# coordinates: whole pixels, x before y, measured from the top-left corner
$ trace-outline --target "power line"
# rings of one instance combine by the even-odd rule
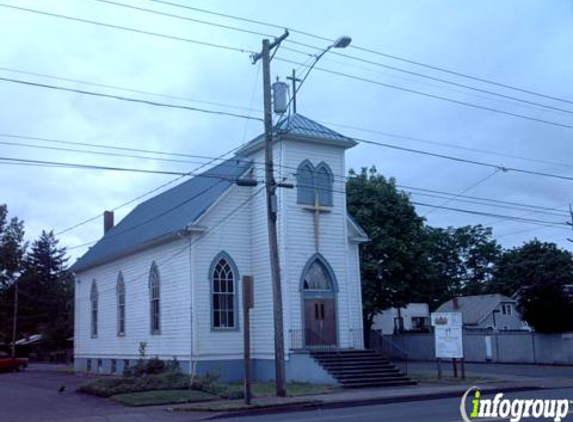
[[[0,3],[0,7],[2,7],[37,14],[73,21],[115,29],[152,36],[184,42],[231,51],[251,54],[255,52],[247,50],[241,48],[192,39],[169,35],[133,28],[96,21],[48,12]]]
[[[115,211],[131,204],[174,183],[185,177],[195,175],[198,171],[215,162],[221,160],[226,156],[236,151],[242,147],[245,143],[241,143],[240,145],[216,157],[211,157],[212,159],[198,167],[191,172],[180,176],[156,187],[134,198],[111,209],[111,211]],[[101,214],[89,218],[71,226],[56,233],[57,236],[67,232],[84,225],[97,219],[101,218]]]
[[[507,205],[511,209],[517,209],[523,212],[523,208],[530,208],[542,211],[553,211],[557,209],[553,207],[546,207],[535,205],[509,201],[465,195],[457,195],[458,199],[455,199],[459,202],[460,198],[478,201],[486,201],[495,204]],[[437,190],[429,189],[397,184],[396,186],[401,189],[407,190],[414,194],[428,196],[427,192],[431,194],[435,194],[451,196],[455,196],[455,193],[441,191]],[[561,217],[569,214],[566,212],[562,212]],[[524,207],[520,209],[514,207]],[[489,205],[487,204],[480,203],[484,205]]]
[[[573,104],[573,101],[510,85],[456,71],[410,59],[359,46],[352,43],[349,47],[355,50],[364,52],[414,65],[460,77],[508,89],[543,98],[570,104]],[[147,0],[154,3],[162,4],[212,15],[234,20],[250,23],[277,29],[284,29],[285,26],[253,19],[217,12],[210,10],[180,4],[163,0]],[[332,39],[288,26],[290,32],[310,37],[321,41],[332,42]],[[293,40],[285,40],[289,43]],[[308,47],[314,46],[304,45]]]
[[[327,73],[351,79],[376,85],[404,92],[451,103],[465,106],[505,115],[535,122],[569,129],[573,129],[573,126],[562,123],[547,120],[504,110],[497,109],[492,107],[476,104],[439,95],[424,92],[409,88],[374,80],[367,78],[333,70],[320,67],[315,67],[314,69]],[[276,57],[277,60],[292,64],[299,65],[302,63],[280,57]]]
[[[573,181],[573,177],[529,170],[519,168],[503,166],[490,163],[473,160],[442,154],[434,153],[427,151],[419,150],[370,140],[354,138],[355,141],[362,143],[370,144],[392,149],[423,155],[450,160],[462,163],[471,164],[496,169],[500,169],[504,171],[510,171],[525,174],[534,175],[564,180]]]
[[[550,165],[571,168],[573,168],[573,165],[560,162],[538,159],[500,152],[475,148],[467,147],[450,143],[430,140],[422,138],[369,129],[343,124],[318,120],[318,122],[325,124],[325,125],[336,126],[389,137],[423,143],[468,151],[497,156]]]
[[[115,153],[95,151],[86,150],[71,148],[67,148],[48,146],[37,145],[15,142],[10,142],[0,141],[0,144],[5,145],[29,148],[48,150],[71,152],[86,154],[105,156],[118,157],[133,158],[157,161],[193,164],[203,164],[203,162],[192,161],[188,160],[173,159],[156,157],[151,157],[139,155]]]
[[[465,188],[461,191],[459,193],[455,194],[450,198],[444,201],[437,206],[429,210],[423,217],[426,217],[437,209],[439,209],[450,202],[455,200],[458,197],[466,193],[496,175],[502,169],[495,169],[494,172],[480,179],[476,182]]]
[[[159,107],[171,108],[217,115],[221,115],[252,120],[262,121],[262,119],[241,114],[219,111],[181,105],[163,103],[147,100],[138,99],[130,97],[120,96],[70,88],[59,86],[21,80],[2,77],[0,77],[0,81],[8,82],[37,87],[70,92],[86,95],[137,103]]]
[[[174,253],[162,260],[157,260],[157,265],[160,267],[165,265],[170,262],[178,256],[187,251],[201,239],[210,234],[226,223],[230,221],[237,212],[238,212],[255,198],[264,188],[259,188],[240,204],[229,212],[224,218],[220,219],[218,223],[208,229],[200,236],[190,240],[187,244]],[[98,289],[98,293],[113,291],[115,291],[115,283],[112,283],[112,286],[108,289]],[[139,280],[149,273],[149,268],[146,271],[137,276],[132,277],[135,280]],[[86,296],[80,297],[80,299],[84,299],[88,297],[87,294]],[[71,249],[76,247],[68,248],[66,249]],[[89,243],[95,243],[95,241]]]
[[[573,129],[573,126],[534,117],[497,109],[437,95],[411,89],[381,82],[362,77],[322,68],[317,67],[316,69],[329,73],[365,82],[371,83],[389,88],[444,101],[497,113],[555,126]],[[181,41],[185,41],[207,46],[221,48],[234,51],[254,53],[253,51],[249,51],[233,47],[227,46],[179,37],[170,36],[163,34],[99,22],[62,15],[4,4],[0,4],[0,6],[28,12],[66,19],[118,29],[126,30],[139,33],[167,38]],[[277,60],[293,64],[300,65],[301,63],[286,59],[277,57]],[[213,112],[219,114],[223,112]]]
[[[436,77],[374,61],[338,52],[332,52],[331,54],[348,59],[359,61],[364,63],[423,78],[438,82],[479,92],[531,105],[565,113],[573,114],[573,111],[516,97],[451,81]],[[244,33],[267,37],[273,37],[273,34],[264,33],[217,23],[159,11],[121,3],[109,0],[92,0],[112,5],[154,14],[167,17],[189,21]],[[313,49],[322,50],[322,48],[290,40],[287,41]],[[312,54],[288,47],[282,48],[300,54],[313,56]]]
[[[492,217],[506,220],[510,220],[527,223],[536,224],[546,225],[551,226],[562,226],[567,227],[567,223],[551,222],[549,221],[532,219],[513,216],[502,215],[493,213],[477,211],[442,206],[429,204],[412,201],[411,204],[419,206],[438,208],[451,211],[466,213],[476,215]]]
[[[45,74],[45,73],[32,72],[19,69],[4,67],[0,67],[0,70],[10,72],[31,76],[35,76],[50,79],[61,81],[76,83],[103,88],[112,89],[127,92],[147,95],[196,103],[205,104],[228,108],[245,110],[249,110],[249,108],[240,106],[211,101],[194,99],[187,97],[166,94],[153,92],[142,90],[123,87],[122,86],[93,82],[84,80]]]

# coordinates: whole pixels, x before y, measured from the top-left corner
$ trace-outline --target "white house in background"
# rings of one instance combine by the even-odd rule
[[[74,351],[76,371],[120,372],[137,361],[140,342],[145,342],[147,356],[168,360],[176,358],[187,373],[193,363],[198,373],[219,372],[225,380],[242,378],[242,277],[250,274],[254,279],[254,308],[251,312],[251,352],[254,379],[266,380],[274,378],[273,314],[264,186],[237,186],[236,179],[260,181],[264,178],[264,139],[260,135],[238,151],[234,157],[191,179],[140,204],[117,225],[109,229],[100,240],[72,266],[76,278]],[[368,237],[347,214],[345,187],[345,151],[357,142],[295,113],[279,122],[275,128],[273,150],[277,180],[296,183],[296,189],[279,188],[277,192],[279,252],[282,279],[287,380],[315,380],[322,369],[303,351],[314,344],[344,349],[362,347],[362,307],[358,247]]]
[[[424,303],[409,303],[406,307],[398,309],[396,308],[391,308],[379,314],[374,317],[373,329],[382,331],[382,334],[391,334],[402,331],[426,331],[430,326],[430,315],[428,305]]]
[[[477,295],[473,296],[457,297],[441,305],[435,312],[461,312],[464,328],[469,329],[517,330],[531,330],[526,322],[521,319],[521,316],[517,310],[515,300],[509,297],[499,294],[489,294],[485,295]]]

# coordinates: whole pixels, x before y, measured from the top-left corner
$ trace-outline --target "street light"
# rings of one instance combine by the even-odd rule
[[[293,95],[287,105],[287,110],[291,102],[293,103],[293,112],[296,113],[296,96],[301,87],[318,61],[329,51],[333,48],[343,49],[349,46],[352,40],[350,36],[341,36],[337,39],[330,45],[315,56],[315,60],[309,68],[307,72],[300,82],[297,88],[296,85],[297,80],[293,69],[293,76],[289,78],[293,83]]]

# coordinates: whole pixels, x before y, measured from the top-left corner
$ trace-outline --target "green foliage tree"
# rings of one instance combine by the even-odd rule
[[[73,328],[72,314],[73,298],[73,280],[71,275],[65,268],[67,260],[65,248],[60,248],[53,232],[47,232],[43,231],[38,239],[33,242],[25,259],[24,272],[20,284],[21,301],[21,317],[19,322],[22,332],[42,332],[45,336],[46,347],[51,349],[64,346],[67,338],[72,334]]]
[[[573,253],[559,248],[556,244],[544,242],[535,239],[520,246],[505,251],[502,255],[494,274],[493,287],[495,291],[510,296],[516,293],[522,287],[534,285],[541,280],[558,280],[565,284],[573,284]]]
[[[412,301],[412,294],[423,280],[425,272],[425,260],[422,242],[423,232],[423,219],[417,215],[409,199],[408,195],[398,190],[394,179],[386,179],[373,167],[369,169],[364,168],[358,174],[351,170],[347,186],[347,206],[350,213],[370,237],[370,241],[362,245],[360,253],[361,267],[364,325],[366,330],[370,329],[376,314],[391,307],[400,307]]]
[[[537,331],[543,333],[559,333],[573,331],[573,295],[566,290],[566,281],[562,280],[547,278],[539,278],[531,284],[523,287],[520,290],[518,301],[518,309],[525,321]]]
[[[13,319],[15,284],[20,278],[22,273],[24,257],[27,245],[24,239],[24,223],[15,217],[8,220],[8,209],[6,205],[0,205],[0,341],[6,342],[11,340]]]

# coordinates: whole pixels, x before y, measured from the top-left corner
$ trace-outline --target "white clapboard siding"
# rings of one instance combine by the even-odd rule
[[[194,302],[195,310],[193,315],[196,319],[193,325],[196,331],[194,350],[194,358],[199,359],[209,357],[214,359],[233,358],[239,358],[242,354],[243,335],[242,330],[242,288],[241,277],[252,273],[251,256],[251,216],[253,204],[259,197],[264,197],[264,191],[253,197],[259,188],[255,187],[243,187],[233,186],[205,215],[198,224],[207,228],[207,232],[194,244],[192,255],[193,264]],[[210,268],[214,259],[220,252],[224,252],[230,256],[237,267],[239,274],[234,274],[238,279],[235,284],[237,299],[237,311],[235,315],[235,329],[221,330],[212,327],[212,290]]]
[[[171,359],[174,355],[179,359],[190,359],[190,326],[189,241],[183,239],[157,246],[80,273],[76,277],[75,302],[75,356],[79,358],[84,357],[100,357],[137,358],[140,342],[147,342],[146,352],[148,357],[158,356],[163,359]],[[150,308],[148,284],[149,271],[153,262],[157,264],[160,276],[160,323],[161,333],[152,336],[150,328]],[[126,311],[125,336],[117,336],[117,303],[116,288],[117,278],[120,270],[124,278],[126,294]],[[90,295],[91,285],[94,278],[97,283],[99,299],[98,322],[98,338],[91,338],[91,310]]]

